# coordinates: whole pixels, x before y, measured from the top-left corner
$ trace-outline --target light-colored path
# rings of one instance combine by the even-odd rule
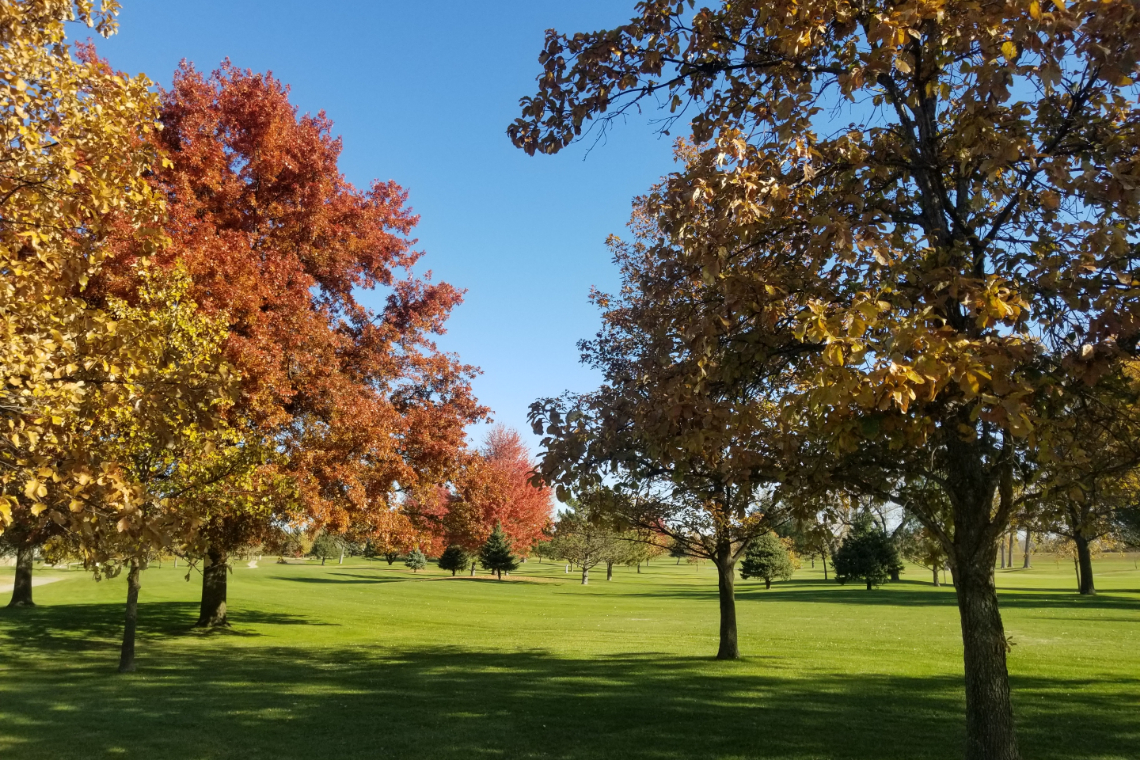
[[[32,583],[33,587],[49,584],[64,579],[59,577],[33,577]],[[5,584],[0,584],[0,594],[5,594],[11,592],[14,586],[14,583],[7,583]]]

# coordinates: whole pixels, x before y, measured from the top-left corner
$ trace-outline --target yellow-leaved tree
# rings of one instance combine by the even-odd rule
[[[131,372],[129,351],[113,318],[88,306],[81,293],[108,253],[106,242],[111,225],[128,225],[149,247],[160,243],[162,204],[143,177],[158,157],[149,140],[155,128],[156,101],[147,79],[118,76],[84,55],[74,56],[64,37],[67,22],[83,22],[105,35],[113,32],[116,4],[49,0],[0,2],[0,110],[3,114],[0,145],[0,348],[0,527],[20,551],[14,603],[30,603],[31,549],[48,534],[61,529],[94,498],[109,503],[121,499],[124,490],[111,464],[99,461],[90,445],[89,428],[98,411],[89,400],[89,389],[101,383],[115,383]],[[62,506],[62,513],[47,515],[49,503]]]
[[[85,289],[111,253],[111,240],[131,236],[145,254],[163,246],[164,204],[145,178],[161,158],[153,143],[158,105],[149,80],[116,74],[85,47],[73,52],[66,40],[66,25],[78,20],[107,35],[114,30],[115,2],[27,0],[0,3],[0,66],[6,72],[0,94],[4,133],[0,151],[0,320],[0,529],[20,553],[14,603],[31,603],[31,550],[44,543],[79,554],[99,576],[131,568],[122,670],[133,669],[133,631],[139,572],[152,553],[175,542],[192,541],[198,524],[183,497],[227,477],[239,477],[248,462],[261,456],[219,421],[236,379],[219,357],[225,321],[201,315],[187,293],[189,280],[183,271],[154,274],[141,264],[138,298],[131,303],[88,298]]]

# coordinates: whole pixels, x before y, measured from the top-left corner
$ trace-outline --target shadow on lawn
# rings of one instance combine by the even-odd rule
[[[126,605],[104,603],[42,606],[26,609],[0,609],[0,632],[4,637],[2,647],[44,652],[119,649]],[[230,619],[237,627],[209,630],[194,629],[198,614],[198,604],[177,602],[150,602],[140,604],[138,637],[139,641],[154,641],[183,636],[225,636],[254,637],[261,634],[240,627],[244,625],[336,625],[330,623],[311,621],[304,616],[244,609],[230,614]],[[0,664],[5,661],[0,653]]]
[[[589,659],[558,658],[544,651],[494,652],[438,647],[399,650],[216,646],[206,651],[170,651],[153,642],[140,656],[140,674],[116,677],[108,653],[50,651],[41,638],[16,635],[26,626],[0,616],[0,631],[9,637],[0,647],[5,693],[19,695],[0,704],[0,754],[11,748],[22,758],[62,760],[99,756],[305,759],[317,757],[470,759],[485,756],[579,760],[591,758],[894,758],[912,760],[961,757],[963,742],[961,680],[956,677],[919,677],[792,672],[751,662],[719,663],[709,659],[630,654]],[[1132,753],[1140,718],[1120,695],[1090,694],[1081,681],[1016,678],[1015,687],[1025,756],[1050,760]],[[1140,681],[1123,678],[1117,685],[1137,691]]]

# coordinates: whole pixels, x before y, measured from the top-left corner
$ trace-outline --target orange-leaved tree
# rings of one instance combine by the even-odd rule
[[[499,524],[516,551],[525,556],[535,544],[543,539],[552,515],[551,493],[548,488],[530,483],[535,464],[518,431],[500,425],[489,431],[480,449],[467,454],[462,468],[447,488],[439,488],[422,501],[408,505],[416,523],[431,533],[437,548],[456,544],[471,553],[476,553]]]
[[[400,497],[445,481],[456,466],[468,424],[484,416],[469,387],[475,369],[436,349],[430,335],[440,332],[462,292],[411,272],[421,256],[408,236],[418,219],[406,205],[406,193],[393,182],[376,182],[365,192],[351,185],[337,167],[341,146],[324,114],[300,116],[288,98],[288,88],[272,77],[225,65],[208,77],[184,63],[162,100],[162,143],[168,162],[153,178],[168,200],[170,246],[156,258],[165,265],[182,264],[194,279],[191,294],[205,312],[225,315],[229,331],[223,355],[241,374],[241,396],[230,412],[232,424],[250,438],[269,440],[280,456],[271,466],[291,480],[293,497],[284,500],[276,519],[305,521],[343,532],[359,517],[384,514],[380,506],[394,506]],[[224,615],[206,607],[224,603],[226,555],[249,534],[245,522],[222,508],[202,527],[213,605],[202,605],[202,624],[224,622]],[[134,247],[123,245],[116,274],[102,284],[110,292],[130,292]],[[378,288],[387,299],[377,312],[362,305],[356,294]]]

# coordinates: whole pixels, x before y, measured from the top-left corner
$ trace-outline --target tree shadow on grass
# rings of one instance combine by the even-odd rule
[[[48,652],[115,649],[120,646],[126,605],[106,603],[94,604],[67,604],[18,609],[0,609],[0,632],[3,636],[0,652],[0,663],[4,662],[3,653],[11,648]],[[245,625],[336,625],[291,614],[244,609],[230,615],[232,627],[206,630],[194,628],[199,612],[198,604],[179,602],[147,602],[139,605],[139,625],[137,636],[141,641],[160,641],[174,637],[217,635],[248,637],[262,635],[241,627]]]
[[[887,586],[868,591],[864,586],[856,584],[841,586],[834,584],[831,588],[793,584],[774,584],[772,590],[765,590],[761,584],[756,588],[738,585],[736,589],[737,599],[742,601],[765,600],[776,602],[908,606],[939,606],[956,607],[957,601],[952,587],[935,587],[914,582],[907,584],[893,582]],[[1056,589],[998,589],[999,602],[1001,609],[1039,609],[1050,608],[1136,610],[1140,607],[1136,598],[1124,595],[1132,592],[1115,590],[1094,596],[1083,597],[1075,593]],[[708,593],[716,595],[715,585]]]
[[[116,676],[93,667],[105,654],[53,652],[51,658],[21,656],[38,647],[38,641],[20,640],[0,658],[8,664],[2,687],[21,698],[0,703],[0,754],[57,760],[103,756],[269,759],[416,757],[465,760],[475,757],[662,760],[689,758],[850,758],[924,760],[961,757],[964,743],[960,678],[790,672],[776,667],[757,669],[756,662],[722,663],[700,658],[634,654],[589,658],[561,658],[541,650],[508,652],[439,647],[405,649],[242,647],[164,653],[150,646],[136,676]],[[1020,731],[1026,756],[1046,760],[1130,756],[1140,722],[1128,699],[1090,690],[1084,682],[1017,677],[1015,684]],[[1127,678],[1116,686],[1138,693],[1140,682]]]

